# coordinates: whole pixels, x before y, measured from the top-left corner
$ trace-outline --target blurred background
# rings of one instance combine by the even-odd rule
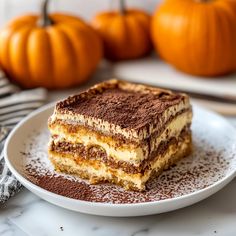
[[[79,15],[85,19],[90,20],[98,11],[102,11],[106,9],[106,10],[117,6],[119,1],[113,0],[54,0],[56,1],[51,1],[50,8],[51,11],[61,11]],[[8,21],[15,16],[21,15],[30,12],[39,13],[39,8],[42,0],[0,0],[0,26],[3,26],[4,23]],[[152,12],[156,6],[161,0],[130,0],[127,2],[127,6],[134,6],[142,8],[147,11]]]
[[[190,14],[185,18],[191,22],[189,28],[194,32],[190,42],[184,32],[184,24],[180,22],[185,16],[180,14],[182,6],[188,10],[181,0],[175,11],[171,12],[171,6],[166,7],[158,13],[160,4],[164,4],[165,0],[125,0],[126,9],[135,7],[150,16],[150,20],[157,24],[152,30],[152,39],[145,39],[151,34],[149,24],[146,28],[146,35],[138,34],[127,43],[122,42],[117,51],[123,51],[123,55],[113,55],[115,59],[110,55],[100,56],[94,66],[89,60],[93,55],[93,51],[86,57],[78,57],[78,60],[92,67],[97,66],[96,70],[92,69],[87,72],[88,83],[84,83],[84,78],[79,78],[81,83],[75,82],[68,86],[61,81],[53,87],[45,83],[49,76],[50,70],[41,69],[39,62],[34,74],[38,83],[28,86],[27,82],[28,78],[21,78],[17,69],[22,68],[31,63],[30,58],[24,62],[17,57],[22,48],[13,43],[12,37],[5,42],[15,47],[8,56],[15,58],[14,67],[11,66],[4,53],[0,54],[0,67],[2,62],[2,68],[7,76],[24,88],[42,87],[54,89],[60,87],[60,91],[56,90],[50,92],[48,100],[53,101],[79,91],[102,80],[114,77],[141,83],[145,83],[166,88],[189,93],[193,101],[226,115],[236,116],[236,65],[231,71],[232,60],[236,61],[236,46],[231,42],[236,42],[236,13],[233,21],[219,25],[218,20],[222,22],[222,19],[213,19],[210,24],[207,18],[201,17],[201,10],[197,10],[199,16],[192,20]],[[90,25],[95,16],[99,15],[106,11],[116,10],[119,14],[121,0],[51,0],[48,6],[48,12],[61,12],[78,16]],[[43,0],[0,0],[0,28],[2,28],[13,19],[20,16],[26,16],[30,13],[40,14]],[[100,35],[105,36],[102,40],[104,45],[108,44],[106,37],[111,41],[117,37],[122,37],[120,32],[126,27],[122,24],[111,33],[112,29],[111,25],[104,28],[99,28],[102,24],[107,25],[98,17],[95,21],[94,28],[99,31]],[[141,32],[141,26],[137,25],[135,27],[131,26],[123,36],[129,38],[135,32]],[[215,5],[223,0],[211,1],[191,0],[192,4],[202,4],[203,8],[207,6],[206,2]],[[43,53],[34,53],[32,48],[30,56],[36,60],[43,61]],[[56,60],[54,64],[61,62],[68,57],[70,61],[72,56],[65,52],[63,56]],[[222,12],[222,17],[229,20],[229,15],[219,3],[218,9]],[[124,55],[131,45],[135,45],[133,51],[135,55]],[[161,18],[167,13],[170,25],[166,24]],[[227,7],[236,9],[236,3],[227,4]],[[115,54],[115,46],[107,50],[111,54]],[[175,56],[176,50],[182,47],[184,52],[179,51]],[[88,43],[87,47],[94,47],[94,43]],[[3,42],[5,37],[3,32],[0,38]],[[42,74],[40,82],[40,73],[48,76],[46,79]],[[223,68],[222,64],[226,64],[227,70]],[[23,45],[29,45],[27,39]],[[0,50],[4,51],[6,47],[2,46]],[[229,23],[233,26],[231,28],[226,25]],[[84,46],[84,54],[88,50]],[[169,34],[164,35],[165,29]],[[48,58],[47,64],[52,63]],[[185,61],[190,64],[187,68]],[[77,38],[79,42],[83,36]],[[55,42],[60,39],[55,37]],[[140,49],[143,45],[147,48]],[[55,43],[49,46],[54,47]],[[220,70],[221,66],[224,73]]]

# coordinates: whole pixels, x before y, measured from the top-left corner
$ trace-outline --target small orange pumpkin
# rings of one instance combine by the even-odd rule
[[[152,47],[150,36],[150,28],[151,18],[148,14],[141,10],[135,9],[126,9],[124,0],[120,0],[120,11],[111,11],[103,12],[95,16],[92,23],[94,27],[98,30],[104,43],[105,55],[107,59],[114,60],[118,60],[133,59],[141,57],[149,53]]]
[[[47,10],[48,0],[43,1],[42,15],[40,17],[33,15],[28,15],[17,18],[8,24],[0,33],[0,64],[5,73],[14,81],[26,88],[41,86],[48,88],[62,88],[69,87],[85,82],[95,69],[102,56],[102,43],[100,38],[94,30],[80,19],[76,17],[62,14],[56,14],[48,15]]]
[[[182,71],[195,75],[208,76],[216,76],[226,74],[236,70],[236,1],[232,0],[166,0],[157,9],[154,15],[151,29],[152,37],[156,50],[162,58]]]

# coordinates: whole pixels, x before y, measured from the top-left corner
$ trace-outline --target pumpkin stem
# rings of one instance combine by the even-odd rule
[[[39,26],[44,27],[49,26],[53,24],[53,22],[50,18],[48,12],[48,5],[50,0],[44,0],[42,1],[41,10],[41,15],[39,19],[38,24]]]
[[[125,0],[120,0],[120,12],[123,16],[126,12]]]

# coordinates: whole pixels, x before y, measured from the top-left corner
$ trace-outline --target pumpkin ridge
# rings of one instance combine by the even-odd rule
[[[29,35],[27,42],[27,53],[28,65],[30,76],[32,83],[36,86],[42,86],[50,88],[53,86],[53,73],[51,55],[51,50],[50,37],[47,31],[40,27],[33,29]],[[43,77],[43,82],[42,80]]]
[[[145,41],[148,40],[146,36],[147,34],[148,36],[147,32],[145,32],[143,27],[141,23],[140,25],[138,18],[133,19],[135,18],[130,17],[129,20],[130,21],[129,25],[133,24],[133,27],[130,27],[129,36],[130,34],[130,42],[132,42],[132,47],[138,47],[139,49],[140,50],[136,52],[136,56],[134,53],[133,56],[133,57],[145,55],[149,49],[148,46],[150,45],[145,44]],[[134,37],[136,37],[136,35],[139,35],[139,41],[136,41]],[[137,25],[139,25],[142,27],[137,27]]]
[[[54,88],[54,84],[56,83],[55,74],[55,68],[54,64],[55,62],[55,58],[53,57],[53,53],[52,42],[51,37],[49,31],[50,31],[49,29],[51,28],[48,28],[45,30],[47,35],[48,41],[49,52],[50,58],[49,58],[51,70],[50,69],[51,77],[51,83],[50,88]]]
[[[217,64],[216,50],[215,52],[217,45],[214,43],[216,42],[217,28],[215,20],[215,9],[212,5],[211,8],[207,13],[207,22],[206,22],[208,30],[208,36],[207,40],[210,41],[211,41],[208,46],[208,57],[210,57],[209,64],[208,66],[209,70],[210,71],[214,69],[216,62]]]
[[[236,41],[235,41],[231,43],[231,38],[229,37],[231,30],[229,29],[231,26],[232,25],[228,19],[228,13],[226,16],[222,14],[224,13],[220,11],[219,12],[219,20],[220,18],[223,26],[222,25],[222,29],[226,32],[221,32],[222,37],[224,41],[223,44],[224,45],[234,45],[234,47],[230,48],[227,49],[229,50],[222,50],[223,52],[223,58],[225,58],[224,64],[222,65],[230,65],[228,70],[232,70],[233,72],[234,66],[233,60],[234,56],[234,53],[236,53],[235,46]],[[227,71],[227,68],[222,68],[222,73],[226,73],[224,72]],[[230,57],[227,57],[227,55],[230,55]],[[235,23],[236,25],[236,20]],[[220,61],[219,62],[220,64]]]
[[[205,6],[201,4],[196,4],[191,6],[192,9],[189,14],[191,14],[189,21],[190,26],[192,27],[188,27],[189,33],[188,31],[189,39],[186,41],[189,43],[185,49],[190,54],[187,59],[186,62],[185,68],[192,68],[195,74],[199,69],[199,67],[205,67],[205,61],[207,56],[205,52],[205,51],[209,50],[207,45],[209,40],[207,40],[207,35],[206,22],[203,22],[203,20],[206,16]],[[204,38],[206,39],[204,43],[205,44],[200,44],[196,43],[196,34],[199,39],[199,37]],[[201,59],[201,55],[205,56]],[[199,61],[199,63],[195,62]]]
[[[32,30],[32,27],[28,26],[23,27],[25,28],[21,28],[14,32],[14,33],[9,40],[11,43],[10,42],[10,47],[8,48],[9,58],[9,63],[8,67],[9,67],[12,73],[11,78],[15,78],[13,77],[18,76],[21,78],[22,82],[26,87],[30,87],[32,85],[30,79],[29,81],[30,73],[30,72],[28,68],[28,61],[27,48],[27,44],[25,43],[28,39]],[[15,45],[16,43],[16,39],[17,41],[17,45]],[[23,46],[25,48],[22,50]]]
[[[101,58],[102,53],[102,49],[100,39],[95,30],[91,27],[90,27],[85,30],[85,28],[78,27],[77,25],[73,25],[72,28],[77,31],[80,35],[77,36],[84,39],[81,41],[87,41],[84,45],[91,45],[93,42],[93,44],[97,44],[96,46],[98,47],[95,47],[100,49],[98,50],[93,50],[90,52],[94,54],[94,56],[88,60],[93,63],[90,63],[89,65],[91,69],[92,70],[96,69],[99,58]],[[92,48],[89,46],[87,50],[89,50]],[[90,41],[91,41],[91,43],[87,43]]]
[[[67,39],[69,43],[71,49],[71,53],[73,60],[72,60],[75,64],[78,69],[76,72],[76,77],[80,77],[79,76],[78,72],[80,68],[79,63],[77,59],[78,58],[76,54],[75,48],[74,44],[75,46],[75,41],[71,38],[75,35],[71,32],[75,29],[72,29],[63,24],[61,24],[57,27],[64,33],[64,35]],[[67,36],[70,35],[70,37]]]
[[[136,18],[137,23],[141,26],[141,30],[143,33],[141,35],[146,38],[147,42],[148,40],[148,45],[147,43],[146,48],[147,51],[151,50],[152,47],[151,42],[151,37],[149,27],[147,27],[149,24],[150,26],[150,23],[146,26],[145,23],[146,24],[141,18],[137,17]]]
[[[74,66],[71,52],[72,50],[71,46],[67,40],[67,35],[61,30],[59,25],[55,26],[50,31],[50,36],[52,41],[53,47],[52,54],[55,60],[54,59],[55,72],[54,70],[56,81],[56,83],[63,87],[67,87],[71,86],[71,83],[74,79],[74,75],[73,70]]]

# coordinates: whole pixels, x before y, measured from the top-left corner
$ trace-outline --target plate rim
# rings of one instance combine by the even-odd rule
[[[13,165],[10,160],[7,153],[9,146],[10,141],[21,126],[36,116],[53,108],[56,102],[52,102],[37,109],[28,115],[19,122],[12,130],[8,136],[5,143],[3,153],[5,161],[8,167],[13,174],[21,183],[24,186],[30,191],[32,192],[31,189],[35,190],[37,192],[41,192],[45,195],[48,195],[53,198],[56,198],[61,201],[70,201],[70,203],[87,205],[92,204],[96,207],[117,208],[130,208],[150,206],[157,206],[161,204],[164,204],[175,201],[176,202],[187,199],[208,191],[216,189],[220,187],[216,192],[218,191],[226,185],[223,184],[229,180],[229,183],[236,175],[236,168],[232,170],[225,176],[211,185],[205,188],[177,197],[160,200],[147,202],[133,203],[120,203],[96,202],[88,201],[77,199],[75,199],[54,193],[39,186],[33,183],[22,175]],[[228,125],[231,126],[232,130],[236,136],[236,128],[222,116],[215,112],[202,107],[192,102],[193,108],[198,109],[206,113],[217,116],[219,118]],[[213,190],[212,193],[202,199],[202,200],[210,196],[215,193]],[[194,203],[201,201],[200,200]],[[221,187],[219,186],[224,185]]]

